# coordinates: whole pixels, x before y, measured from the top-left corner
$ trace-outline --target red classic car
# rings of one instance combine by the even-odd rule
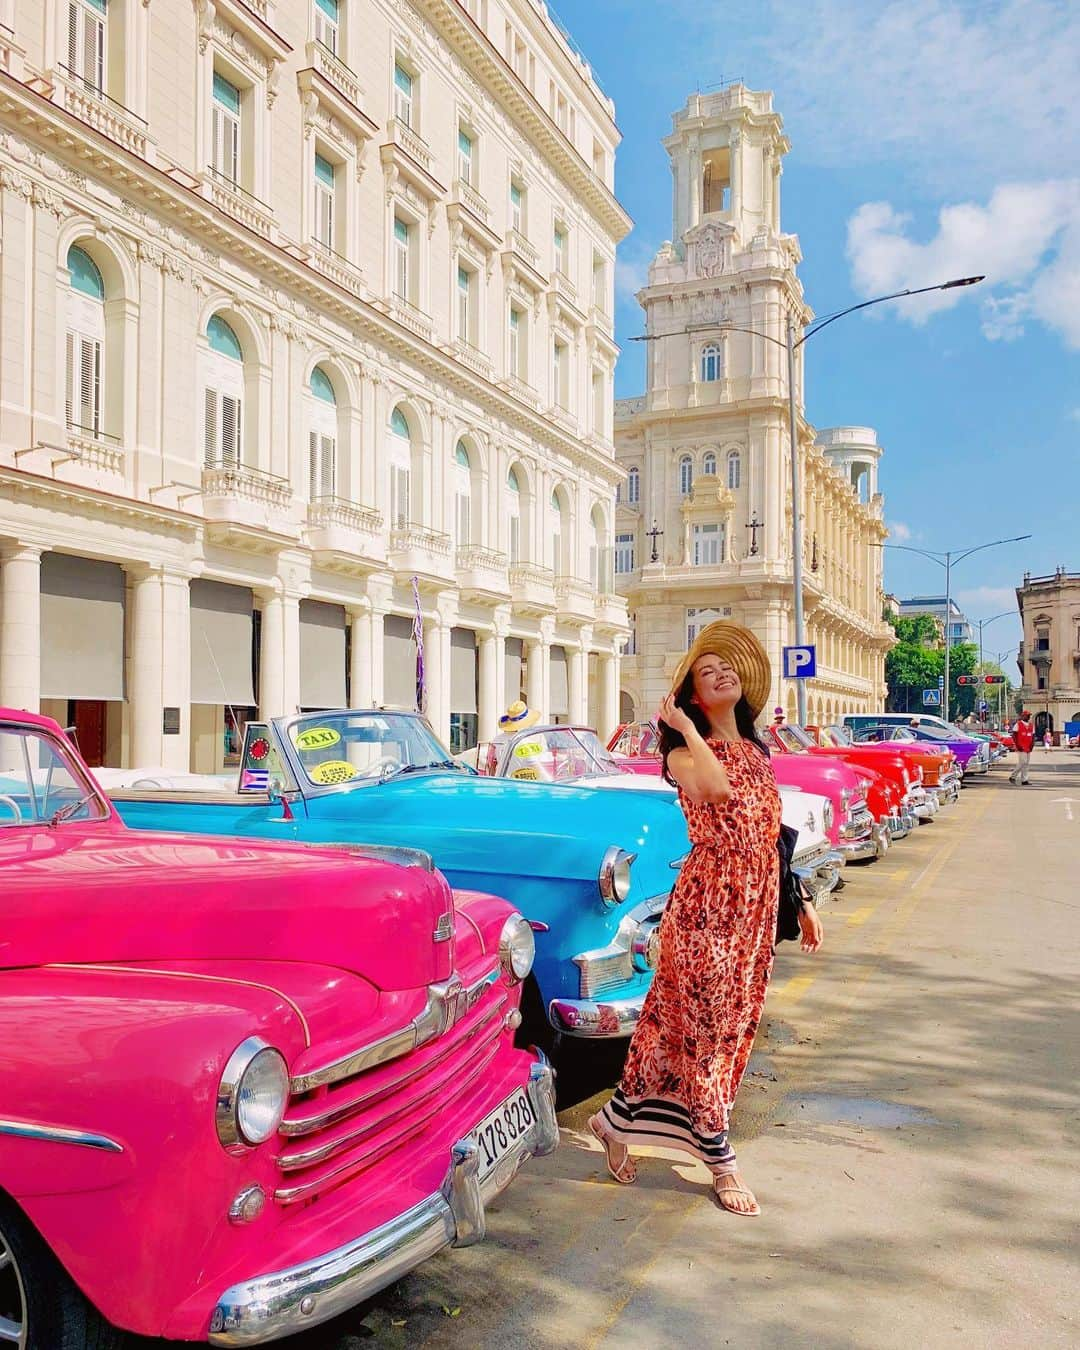
[[[507,1186],[526,1157],[552,1150],[557,1140],[552,1072],[541,1056],[514,1048],[520,990],[533,958],[532,928],[508,904],[488,895],[452,891],[426,855],[391,849],[339,849],[133,831],[124,826],[55,722],[0,708],[0,1341],[27,1350],[112,1346],[116,1330],[230,1346],[258,1344],[318,1324],[356,1303],[445,1246],[470,1244],[484,1236],[486,1200]]]

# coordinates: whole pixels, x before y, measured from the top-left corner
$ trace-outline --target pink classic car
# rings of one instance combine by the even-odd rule
[[[118,1330],[223,1345],[253,1345],[313,1326],[352,1306],[445,1246],[471,1244],[484,1236],[486,1201],[509,1184],[524,1159],[550,1151],[557,1142],[552,1071],[541,1056],[514,1047],[521,982],[532,964],[532,929],[505,901],[475,893],[453,892],[425,855],[390,849],[338,850],[246,840],[137,833],[123,826],[55,722],[0,708],[0,1341],[28,1350],[112,1346]]]

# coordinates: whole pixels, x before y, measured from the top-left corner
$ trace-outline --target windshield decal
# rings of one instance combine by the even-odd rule
[[[542,744],[535,741],[521,743],[516,746],[513,752],[516,758],[529,758],[538,756],[542,754],[544,749]]]
[[[326,749],[338,744],[341,739],[339,733],[332,728],[323,726],[318,726],[294,732],[294,743],[299,750],[308,751]]]
[[[343,760],[329,760],[318,764],[307,770],[308,774],[312,781],[321,786],[331,785],[349,781],[357,775],[357,770],[352,764]]]

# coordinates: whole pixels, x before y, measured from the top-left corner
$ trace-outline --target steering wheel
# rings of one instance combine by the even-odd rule
[[[375,767],[378,778],[384,778],[404,767],[402,761],[398,758],[392,755],[388,755],[379,760]]]
[[[22,812],[17,802],[10,796],[6,794],[0,794],[0,803],[10,810],[14,817],[15,823],[21,823],[22,819]]]

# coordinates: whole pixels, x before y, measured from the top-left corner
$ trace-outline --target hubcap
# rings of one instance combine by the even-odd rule
[[[14,1346],[18,1350],[25,1350],[29,1334],[26,1298],[21,1277],[13,1255],[1,1229],[0,1231],[0,1346]]]

